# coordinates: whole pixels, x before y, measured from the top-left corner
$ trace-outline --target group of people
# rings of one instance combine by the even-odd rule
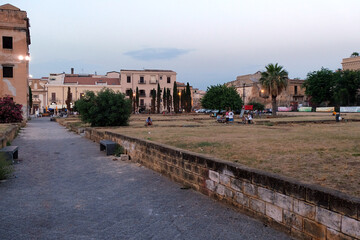
[[[229,110],[225,112],[222,116],[218,114],[217,117],[217,121],[223,123],[229,123],[227,122],[231,123],[234,122],[234,114],[232,110]]]
[[[242,123],[245,124],[252,124],[253,122],[253,117],[249,112],[247,116],[245,116],[245,113],[242,118]]]

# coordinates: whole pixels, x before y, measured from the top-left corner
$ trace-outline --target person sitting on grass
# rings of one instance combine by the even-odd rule
[[[152,125],[152,118],[151,120],[150,115],[146,120],[145,126],[148,126]]]

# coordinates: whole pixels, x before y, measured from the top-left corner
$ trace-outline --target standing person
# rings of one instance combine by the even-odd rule
[[[251,124],[252,122],[252,117],[250,113],[249,113],[247,118],[248,120],[248,124]]]
[[[234,114],[232,110],[230,110],[228,115],[229,117],[229,122],[233,122],[234,120]]]
[[[229,111],[227,109],[226,114],[226,122],[230,121],[229,120]]]

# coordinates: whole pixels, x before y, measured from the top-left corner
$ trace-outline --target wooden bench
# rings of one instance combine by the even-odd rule
[[[106,155],[114,155],[115,151],[116,143],[110,140],[101,140],[100,143],[100,151],[104,151],[104,150],[106,151]]]
[[[18,146],[7,146],[5,147],[1,149],[0,148],[0,153],[3,153],[7,161],[11,161],[11,163],[14,163],[14,159],[18,159]]]

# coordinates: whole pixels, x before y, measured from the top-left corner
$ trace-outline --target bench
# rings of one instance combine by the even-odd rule
[[[11,163],[14,163],[14,159],[18,159],[18,146],[7,146],[5,147],[1,149],[0,148],[0,153],[4,153],[4,155],[7,161],[11,161]]]
[[[110,140],[101,140],[100,143],[100,151],[104,151],[104,150],[106,151],[106,155],[113,155],[115,153],[116,143]]]

